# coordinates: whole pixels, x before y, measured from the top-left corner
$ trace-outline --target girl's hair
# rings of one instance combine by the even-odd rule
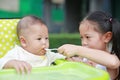
[[[88,15],[85,19],[86,20],[96,22],[98,24],[98,28],[100,32],[105,33],[109,31],[113,32],[112,33],[112,38],[111,43],[112,41],[112,47],[111,54],[116,54],[119,59],[120,59],[120,25],[119,21],[113,18],[110,14],[100,11],[96,11]],[[119,70],[119,74],[117,78],[118,78],[118,80],[120,79],[120,68]]]

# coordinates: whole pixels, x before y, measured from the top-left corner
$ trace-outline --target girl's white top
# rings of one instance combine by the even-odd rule
[[[28,52],[28,51],[25,50],[21,47],[17,45],[13,48],[13,49],[8,52],[4,57],[0,59],[0,69],[2,69],[7,62],[14,59],[17,60],[25,61],[31,65],[33,67],[47,66],[51,66],[49,65],[57,59],[63,59],[66,57],[62,55],[61,54],[52,52],[51,51],[45,52],[47,53],[43,56],[38,56]]]
[[[96,68],[101,69],[106,71],[108,69],[106,67],[100,64],[96,64],[95,67]],[[87,62],[89,60],[87,58],[83,58],[83,62]]]

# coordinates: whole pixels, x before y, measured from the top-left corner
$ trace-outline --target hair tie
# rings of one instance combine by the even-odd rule
[[[111,18],[109,20],[112,24],[112,18]]]

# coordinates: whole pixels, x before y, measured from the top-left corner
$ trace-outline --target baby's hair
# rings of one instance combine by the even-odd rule
[[[31,15],[30,16],[26,16],[24,17],[18,22],[17,27],[17,31],[18,39],[20,35],[27,29],[32,25],[37,24],[38,24],[38,23],[42,25],[42,24],[45,25],[46,25],[41,19],[35,16]]]
[[[113,18],[110,14],[102,11],[96,11],[94,12],[89,14],[89,15],[84,19],[89,21],[96,22],[98,24],[98,28],[100,32],[104,34],[105,33],[109,31],[113,32],[112,33],[112,38],[111,43],[112,41],[112,47],[111,54],[113,54],[117,55],[117,56],[120,60],[120,24],[118,20]],[[120,70],[119,72],[118,79],[120,79]]]

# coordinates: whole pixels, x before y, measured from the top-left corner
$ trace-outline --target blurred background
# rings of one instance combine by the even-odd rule
[[[71,33],[78,32],[79,23],[87,13],[93,11],[97,10],[101,10],[109,12],[115,17],[120,18],[120,8],[119,10],[120,4],[119,6],[120,0],[0,0],[0,18],[20,18],[26,15],[35,15],[42,18],[46,23],[48,26],[50,34],[51,33],[59,33],[64,32]]]
[[[86,15],[87,13],[98,10],[102,10],[108,12],[110,12],[113,16],[114,17],[119,19],[120,21],[120,8],[119,10],[120,4],[120,0],[0,0],[0,16],[1,20],[3,18],[22,18],[23,16],[30,15],[34,15],[39,17],[43,19],[47,25],[49,30],[49,33],[55,35],[53,36],[49,36],[52,37],[51,42],[52,44],[52,41],[55,45],[54,41],[55,42],[53,38],[55,37],[56,42],[60,43],[63,40],[64,42],[58,45],[52,47],[60,46],[61,44],[68,43],[71,41],[70,43],[80,44],[79,31],[78,32],[79,23]],[[62,37],[60,35],[59,36],[54,34],[59,34],[61,33],[62,35]],[[67,41],[65,42],[65,39]],[[62,39],[60,38],[64,38]],[[74,39],[76,40],[73,40]],[[75,43],[76,42],[78,43]]]

